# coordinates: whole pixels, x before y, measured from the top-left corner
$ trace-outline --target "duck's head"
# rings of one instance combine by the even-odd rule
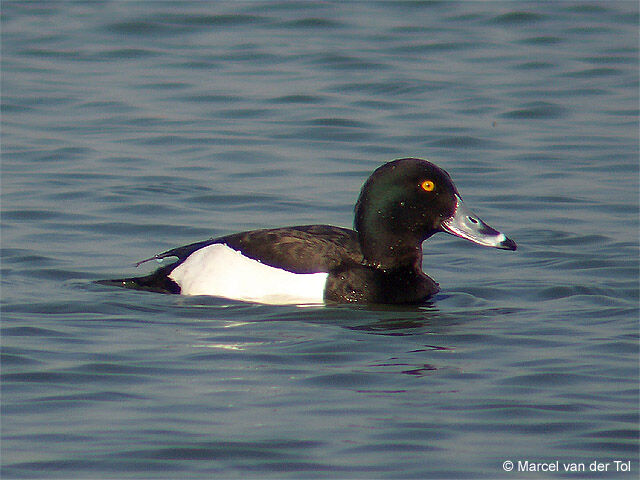
[[[466,208],[448,173],[430,162],[414,158],[407,158],[392,161],[376,169],[363,186],[355,210],[355,228],[359,233],[363,253],[370,262],[384,268],[415,262],[423,241],[438,232],[445,232],[471,241],[480,245],[509,250],[516,250],[515,242],[486,224],[481,219]]]

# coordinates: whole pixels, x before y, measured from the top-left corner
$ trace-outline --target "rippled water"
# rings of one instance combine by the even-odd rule
[[[638,2],[361,2],[355,3],[3,2],[2,7],[2,478],[451,478],[538,477],[533,473],[504,473],[504,461],[577,462],[587,471],[567,478],[638,477]],[[309,223],[351,225],[353,205],[363,180],[382,162],[405,156],[427,157],[450,172],[469,206],[488,222],[519,242],[515,253],[482,248],[442,234],[425,243],[424,268],[443,288],[432,304],[422,308],[285,307],[245,304],[215,298],[170,296],[102,287],[93,280],[150,271],[152,264],[135,270],[132,263],[174,246],[246,229]],[[588,472],[593,461],[609,462],[607,474]],[[629,472],[615,471],[615,461],[631,461]]]

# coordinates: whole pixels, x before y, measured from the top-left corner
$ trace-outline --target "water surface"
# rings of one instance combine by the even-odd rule
[[[638,466],[638,14],[637,2],[489,2],[219,3],[159,2],[23,3],[3,1],[2,20],[2,477],[10,478],[492,478],[535,475],[503,471],[504,461],[571,462],[612,462],[607,473],[583,473],[580,477],[637,478]],[[440,233],[424,244],[424,268],[443,288],[430,304],[420,308],[288,307],[245,304],[217,298],[172,296],[107,288],[93,283],[97,279],[149,272],[153,263],[136,269],[134,262],[175,246],[247,229],[313,223],[350,226],[358,191],[370,172],[385,161],[406,156],[426,157],[449,171],[471,209],[519,243],[517,253],[485,249]],[[631,472],[614,472],[614,460],[631,461]]]

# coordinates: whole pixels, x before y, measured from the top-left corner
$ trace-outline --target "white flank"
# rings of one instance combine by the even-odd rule
[[[238,300],[270,304],[314,304],[323,303],[323,294],[328,273],[297,274],[269,266],[244,256],[239,252],[223,244],[214,244],[195,251],[180,265],[173,270],[169,277],[180,286],[182,295],[205,295],[218,296]]]

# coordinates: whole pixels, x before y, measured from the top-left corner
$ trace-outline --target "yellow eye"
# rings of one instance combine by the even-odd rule
[[[421,188],[425,191],[429,192],[433,191],[435,187],[435,183],[433,181],[429,180],[424,180],[420,185]]]

